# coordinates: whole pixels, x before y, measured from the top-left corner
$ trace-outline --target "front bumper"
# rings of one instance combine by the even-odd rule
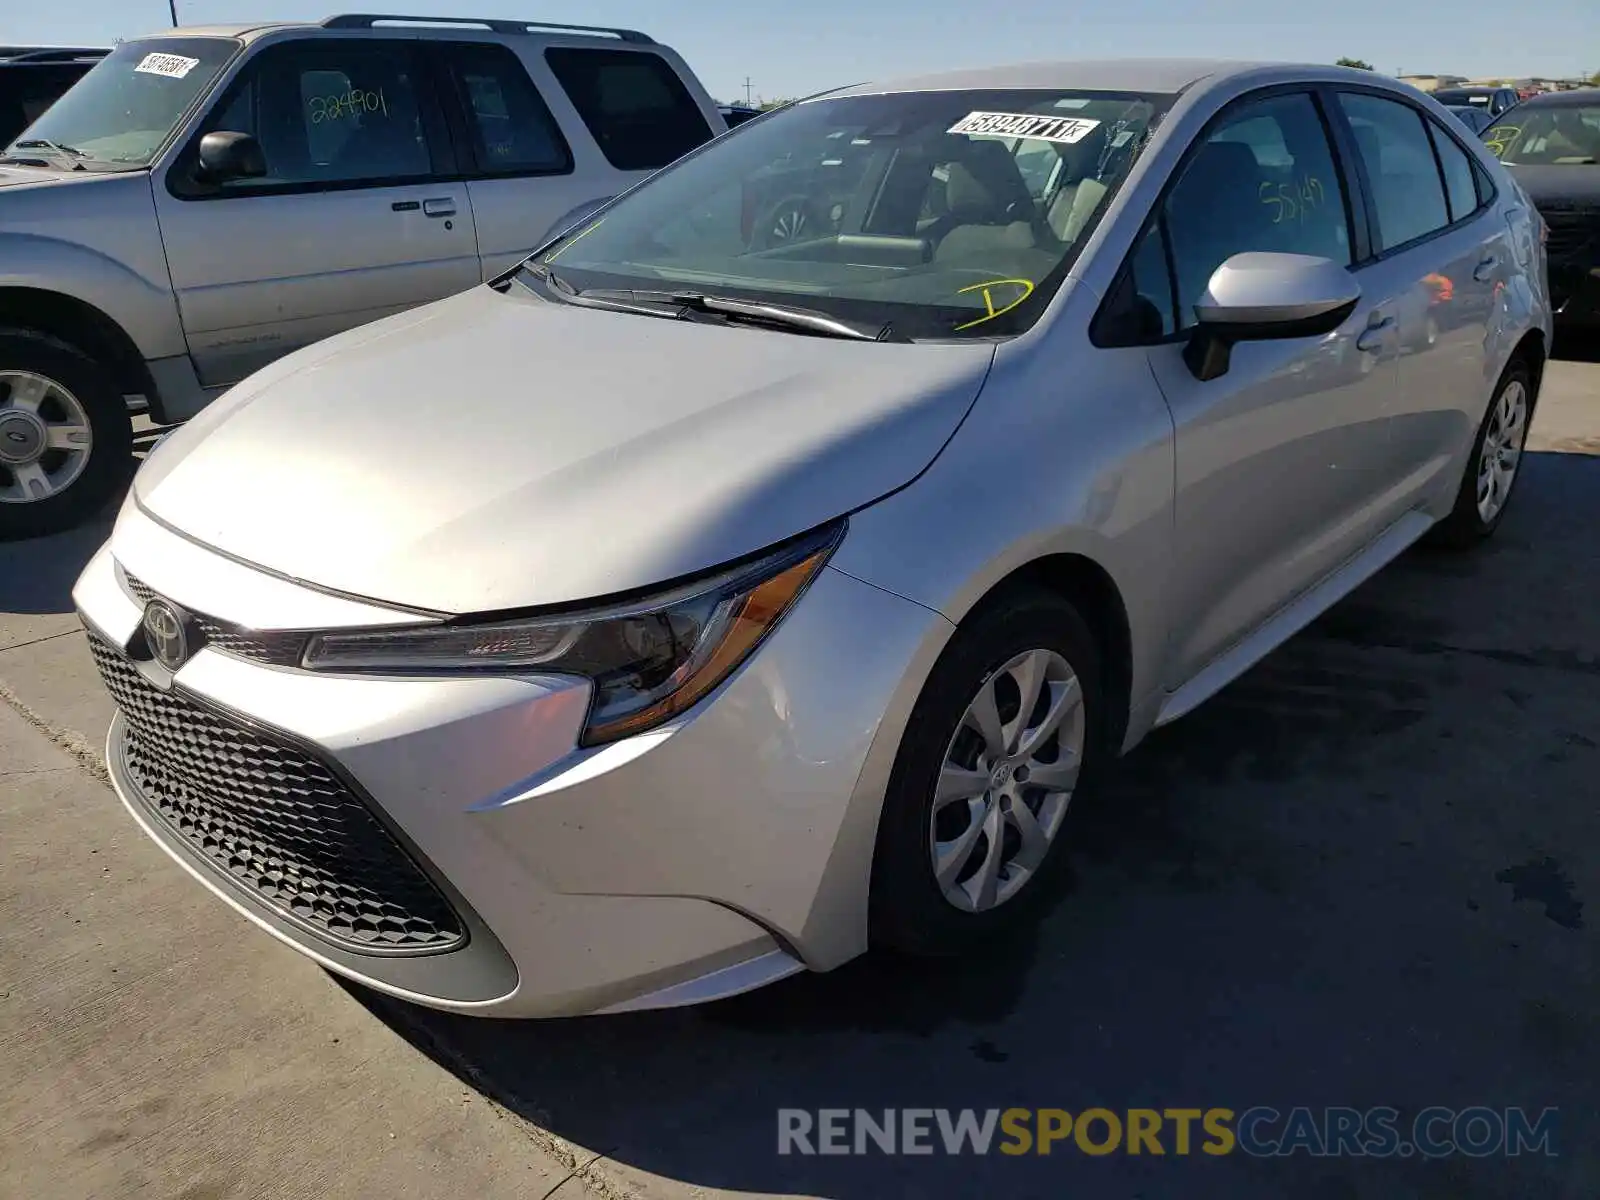
[[[250,659],[251,647],[213,638],[171,676],[141,657],[141,595],[153,592],[207,617],[262,632],[372,624],[380,611],[250,570],[165,531],[129,504],[109,544],[87,566],[73,593],[122,712],[109,735],[108,764],[119,795],[139,822],[189,873],[266,931],[332,970],[387,993],[437,1008],[493,1016],[556,1016],[690,1003],[746,990],[805,967],[827,969],[865,949],[867,890],[885,757],[900,736],[893,720],[919,685],[918,670],[949,632],[938,615],[829,568],[755,656],[711,697],[671,726],[593,751],[576,746],[589,699],[587,683],[560,677],[382,678],[324,675]],[[413,615],[380,610],[382,621],[415,620]]]
[[[1551,298],[1557,324],[1574,325],[1600,325],[1600,211],[1581,213],[1560,211],[1544,213],[1549,230],[1548,263]]]

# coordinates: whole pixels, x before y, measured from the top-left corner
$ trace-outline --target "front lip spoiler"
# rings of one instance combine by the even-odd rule
[[[697,1005],[734,996],[760,988],[805,970],[805,964],[779,948],[751,959],[715,970],[705,975],[599,1009],[596,1016]]]

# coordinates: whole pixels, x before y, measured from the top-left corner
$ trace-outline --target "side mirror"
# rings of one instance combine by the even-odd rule
[[[1195,304],[1198,324],[1184,351],[1185,362],[1199,381],[1221,377],[1229,368],[1232,346],[1240,341],[1286,339],[1319,336],[1336,330],[1352,313],[1361,295],[1359,286],[1348,270],[1327,258],[1285,253],[1250,252],[1232,255],[1212,275],[1206,291]]]
[[[201,177],[209,182],[220,183],[238,179],[260,178],[267,174],[267,165],[263,151],[255,136],[241,132],[217,131],[203,135],[198,150],[198,161]]]

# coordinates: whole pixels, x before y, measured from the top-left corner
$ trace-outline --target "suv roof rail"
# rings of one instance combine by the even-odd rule
[[[437,25],[454,25],[485,28],[500,34],[524,34],[544,31],[601,35],[632,43],[654,44],[654,39],[639,31],[622,28],[556,23],[552,22],[407,14],[379,14],[351,13],[331,16],[321,22],[323,28],[337,29],[373,28],[381,24],[422,26]]]
[[[40,63],[67,62],[88,58],[102,58],[110,52],[103,48],[44,47],[38,48],[14,47],[0,47],[0,62],[11,63]]]

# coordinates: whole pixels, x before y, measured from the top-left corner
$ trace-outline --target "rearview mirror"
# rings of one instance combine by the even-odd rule
[[[1285,253],[1251,252],[1232,255],[1212,274],[1206,291],[1196,303],[1197,326],[1184,351],[1185,362],[1199,381],[1217,378],[1229,369],[1232,345],[1242,341],[1315,337],[1334,331],[1351,315],[1360,297],[1360,287],[1347,269],[1327,258]]]
[[[203,135],[198,148],[198,161],[201,177],[209,182],[219,183],[237,179],[258,178],[267,175],[267,165],[263,150],[255,137],[247,133],[228,131],[216,131]]]

